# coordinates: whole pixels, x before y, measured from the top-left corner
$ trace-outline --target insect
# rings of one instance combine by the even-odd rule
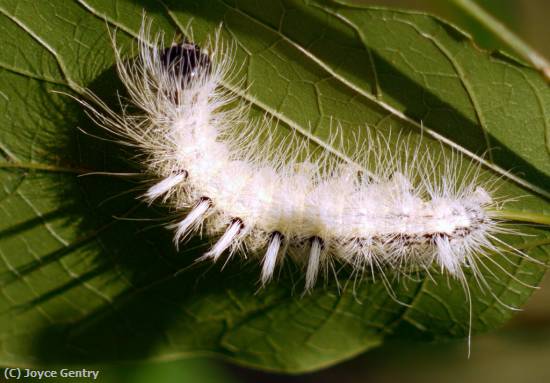
[[[495,196],[497,181],[481,177],[480,167],[475,165],[464,166],[460,155],[437,156],[403,138],[392,144],[382,136],[369,134],[353,143],[356,147],[354,161],[359,167],[337,161],[326,151],[297,155],[306,148],[300,138],[293,136],[282,146],[287,149],[267,148],[256,138],[262,134],[270,140],[272,134],[265,120],[253,120],[248,117],[248,106],[219,84],[235,73],[233,44],[223,44],[218,36],[203,47],[188,41],[165,45],[161,34],[150,42],[149,28],[145,23],[140,32],[138,57],[126,62],[116,50],[118,73],[128,91],[132,104],[140,109],[141,113],[118,115],[92,96],[100,108],[83,101],[96,121],[127,144],[137,147],[142,155],[138,161],[152,183],[142,197],[149,203],[156,201],[172,208],[181,217],[170,225],[173,229],[176,247],[195,233],[203,230],[212,240],[211,248],[199,259],[217,261],[223,258],[228,260],[238,254],[258,260],[261,265],[261,284],[269,283],[282,260],[289,259],[303,267],[306,291],[313,288],[320,274],[335,269],[335,264],[349,265],[356,274],[396,272],[407,275],[411,270],[440,271],[457,279],[467,288],[465,269],[469,269],[481,284],[486,284],[483,274],[488,262],[502,268],[491,256],[505,248],[508,253],[529,257],[500,240],[496,234],[512,232],[502,225],[496,214],[502,205]],[[336,128],[330,142],[338,144],[339,134]]]

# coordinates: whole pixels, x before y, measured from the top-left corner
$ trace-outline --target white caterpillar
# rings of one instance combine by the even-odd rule
[[[300,140],[293,138],[276,148],[265,146],[257,136],[271,137],[266,123],[249,121],[248,106],[238,103],[234,95],[220,87],[220,82],[234,74],[232,49],[224,46],[217,37],[204,50],[192,43],[174,44],[166,49],[161,35],[152,45],[148,44],[148,28],[141,29],[139,56],[127,64],[117,50],[118,72],[129,93],[132,103],[144,112],[137,115],[117,115],[95,98],[103,110],[101,114],[87,104],[97,122],[119,137],[124,144],[137,146],[143,155],[143,164],[154,183],[143,196],[147,201],[160,200],[182,214],[175,224],[175,243],[180,243],[196,231],[203,230],[216,241],[202,258],[218,261],[224,252],[229,258],[238,251],[245,256],[256,257],[262,263],[261,280],[264,285],[271,279],[278,264],[288,257],[305,268],[305,289],[312,289],[320,272],[327,272],[333,264],[348,264],[358,273],[383,269],[407,273],[411,268],[430,271],[434,266],[463,282],[465,267],[480,277],[484,258],[498,265],[490,256],[499,241],[494,234],[506,231],[494,216],[499,206],[492,195],[494,182],[481,182],[479,167],[462,168],[460,157],[434,159],[427,150],[409,150],[407,140],[392,146],[379,136],[366,136],[367,145],[353,159],[371,173],[359,172],[357,167],[339,162],[326,152],[308,154],[299,162]]]

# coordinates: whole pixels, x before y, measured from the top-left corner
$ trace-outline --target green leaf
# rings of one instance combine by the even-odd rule
[[[284,269],[279,279],[264,290],[257,290],[258,264],[231,262],[225,269],[192,263],[205,249],[208,241],[196,239],[176,254],[168,231],[160,225],[170,212],[158,207],[145,207],[137,201],[139,180],[83,174],[96,171],[132,172],[129,154],[115,144],[81,133],[103,136],[76,102],[58,91],[79,96],[81,87],[89,87],[116,109],[116,91],[124,92],[113,68],[114,56],[108,32],[117,29],[116,40],[129,50],[140,26],[143,6],[156,28],[170,36],[191,23],[196,41],[202,41],[222,23],[222,37],[238,44],[237,63],[242,64],[243,88],[223,83],[253,105],[256,112],[278,117],[281,135],[293,128],[318,145],[334,151],[326,139],[333,119],[342,123],[346,136],[365,129],[409,133],[435,151],[440,149],[437,138],[463,151],[468,159],[487,151],[485,171],[493,176],[502,176],[502,195],[522,198],[509,204],[504,214],[532,222],[548,221],[550,89],[534,70],[502,55],[479,51],[463,33],[433,16],[380,9],[352,9],[322,1],[169,1],[138,4],[131,1],[82,0],[45,2],[0,0],[0,177],[0,365],[103,362],[150,359],[170,359],[199,354],[212,354],[267,370],[299,372],[325,367],[379,345],[388,337],[434,339],[465,338],[469,330],[469,308],[461,285],[438,275],[431,279],[393,281],[393,288],[401,303],[390,297],[381,280],[345,284],[343,273],[340,291],[333,281],[302,297],[299,273]],[[472,280],[474,333],[495,329],[513,314],[495,299],[509,305],[522,306],[532,291],[493,265],[487,275],[494,295],[480,291]],[[543,262],[548,262],[550,234],[542,228],[517,226],[528,235],[502,238]],[[494,255],[496,263],[525,283],[538,285],[545,268],[519,258]]]

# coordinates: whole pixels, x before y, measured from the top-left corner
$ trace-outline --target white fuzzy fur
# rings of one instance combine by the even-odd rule
[[[305,267],[305,285],[308,290],[314,285],[319,273],[335,262],[349,264],[359,273],[374,269],[387,269],[405,272],[411,268],[429,270],[435,265],[450,275],[464,281],[463,269],[467,267],[479,275],[481,266],[477,260],[496,249],[492,235],[503,230],[491,215],[497,208],[488,185],[479,184],[479,167],[463,168],[458,156],[433,158],[429,151],[419,148],[411,151],[409,141],[403,138],[393,145],[379,135],[366,135],[362,141],[365,146],[353,160],[372,172],[358,174],[357,168],[342,164],[326,153],[308,153],[302,162],[291,149],[279,153],[277,148],[265,149],[255,137],[268,131],[264,122],[250,122],[247,106],[228,107],[236,98],[220,87],[220,82],[233,74],[231,48],[223,47],[217,37],[207,45],[212,63],[211,71],[200,72],[186,83],[163,65],[159,56],[165,44],[160,36],[152,46],[145,42],[148,38],[147,28],[142,28],[139,58],[125,62],[117,52],[118,71],[133,101],[144,113],[137,116],[93,113],[100,124],[121,137],[124,143],[139,147],[144,155],[144,166],[155,182],[144,195],[148,201],[160,198],[181,214],[181,221],[175,224],[177,244],[194,231],[203,228],[216,241],[203,258],[217,260],[225,253],[232,255],[238,249],[245,256],[258,257],[262,265],[261,282],[267,283],[284,257],[289,257]],[[283,146],[303,150],[303,145],[294,137]]]

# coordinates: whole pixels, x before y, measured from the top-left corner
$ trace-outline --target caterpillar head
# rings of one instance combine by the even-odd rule
[[[197,45],[192,43],[185,43],[181,44],[173,44],[169,47],[163,50],[160,55],[160,60],[166,69],[170,71],[177,77],[181,77],[184,84],[204,74],[210,74],[211,68],[211,61],[207,54],[202,52],[201,48]]]

